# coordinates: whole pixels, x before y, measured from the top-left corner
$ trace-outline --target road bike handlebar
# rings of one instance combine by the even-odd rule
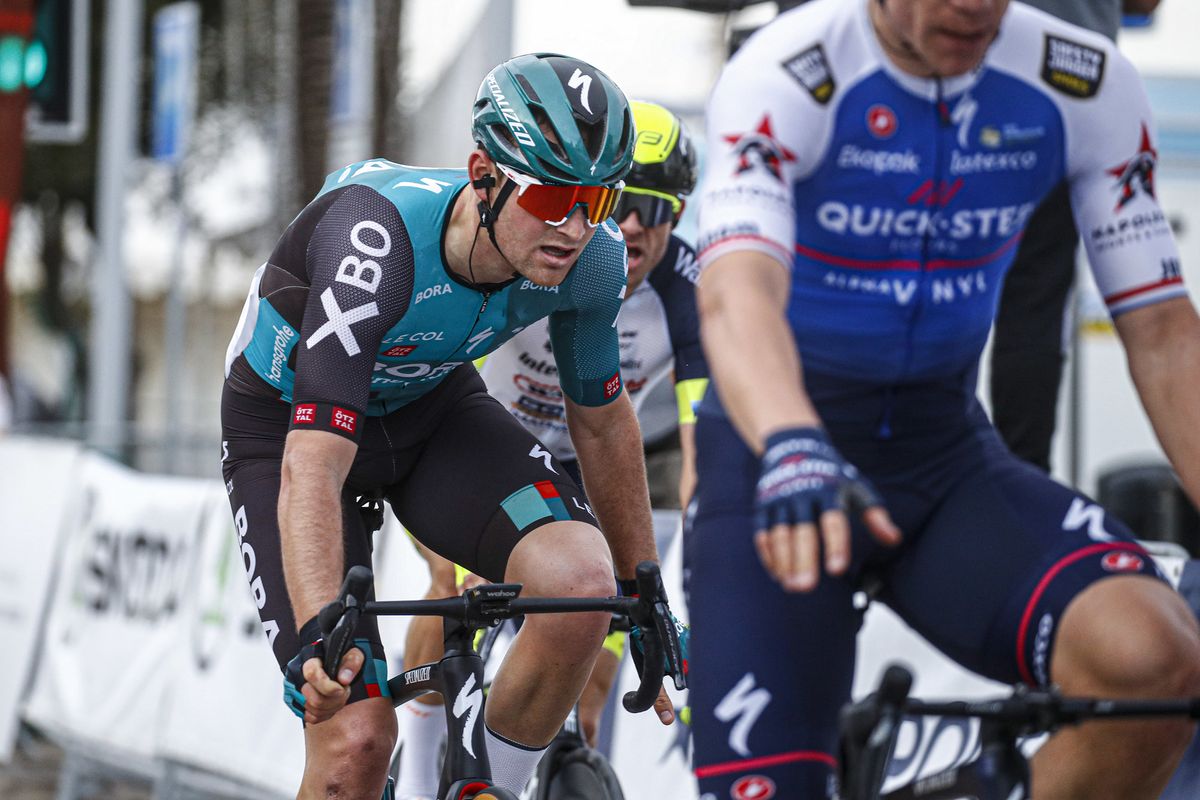
[[[520,598],[521,584],[485,584],[466,591],[461,596],[437,600],[398,601],[370,601],[366,600],[373,582],[372,570],[362,565],[354,566],[348,572],[336,599],[322,608],[318,618],[325,644],[324,666],[327,674],[333,675],[353,641],[353,633],[362,614],[440,616],[458,620],[471,627],[486,627],[514,617],[528,614],[605,611],[628,616],[644,633],[645,667],[637,690],[626,694],[622,704],[629,712],[638,713],[652,707],[664,677],[670,675],[678,689],[686,688],[679,639],[670,615],[658,565],[644,561],[637,568],[638,596],[597,598]]]
[[[908,669],[895,664],[888,667],[876,692],[843,707],[840,715],[841,765],[842,784],[847,800],[875,800],[878,796],[902,718],[906,715],[976,718],[989,723],[1012,739],[1052,732],[1065,725],[1074,725],[1090,719],[1142,718],[1174,716],[1200,720],[1200,698],[1122,700],[1063,696],[1057,692],[1016,687],[1009,696],[975,701],[927,701],[909,698],[913,675]]]

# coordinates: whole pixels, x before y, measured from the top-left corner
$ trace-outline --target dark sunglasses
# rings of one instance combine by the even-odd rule
[[[683,202],[678,198],[666,194],[633,188],[626,188],[617,203],[613,217],[619,223],[628,217],[629,213],[636,213],[642,226],[653,227],[668,222],[672,222],[682,210]]]

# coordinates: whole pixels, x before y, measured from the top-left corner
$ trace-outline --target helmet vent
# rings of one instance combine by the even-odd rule
[[[542,101],[528,80],[523,74],[517,73],[514,77],[526,94],[530,101],[538,104]]]
[[[529,108],[548,145],[554,154],[562,161],[569,164],[571,160],[559,140],[556,129],[546,112],[541,106],[531,105]]]

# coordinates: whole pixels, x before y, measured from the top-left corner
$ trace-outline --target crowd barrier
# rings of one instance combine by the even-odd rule
[[[66,747],[70,763],[107,764],[161,786],[191,775],[190,783],[240,787],[225,796],[294,797],[304,763],[301,725],[281,702],[281,679],[256,611],[255,552],[240,537],[221,482],[142,475],[69,443],[11,437],[0,442],[0,549],[17,557],[0,562],[0,633],[17,679],[0,682],[0,766],[11,757],[14,735],[21,720],[38,728]],[[611,758],[630,800],[689,797],[689,735],[684,724],[665,728],[650,714],[634,716],[621,712],[612,717]],[[999,693],[1006,688],[968,674],[940,656],[882,606],[875,603],[865,616],[855,693],[868,692],[887,663],[898,655],[916,670],[918,694],[976,696]],[[896,775],[925,774],[971,752],[978,730],[959,720],[925,720],[922,727],[910,721],[893,765]],[[417,598],[426,591],[429,576],[391,514],[376,541],[377,588],[380,598]],[[664,556],[664,579],[678,614],[684,614],[677,512],[655,512],[656,533]],[[399,669],[407,617],[379,620],[393,673]],[[1192,753],[1166,798],[1194,797],[1200,757]],[[1200,601],[1200,578],[1182,556],[1163,559],[1176,581],[1183,579],[1195,602]],[[627,663],[618,680],[621,692],[632,688],[635,678]]]

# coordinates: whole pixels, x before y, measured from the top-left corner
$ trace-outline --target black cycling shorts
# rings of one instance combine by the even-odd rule
[[[401,523],[427,547],[491,581],[502,581],[510,554],[520,538],[546,523],[568,519],[597,524],[578,486],[561,465],[489,394],[473,366],[465,363],[425,396],[384,417],[365,417],[363,435],[342,496],[345,567],[371,564],[372,541],[357,510],[356,496],[381,489]],[[295,621],[284,578],[277,510],[283,449],[290,419],[290,406],[282,401],[239,394],[226,386],[222,397],[223,471],[249,578],[266,632],[281,669],[300,649]],[[364,617],[355,637],[366,639],[379,659],[384,652],[374,617]],[[370,673],[383,670],[365,669],[352,687],[351,701],[381,693]]]

